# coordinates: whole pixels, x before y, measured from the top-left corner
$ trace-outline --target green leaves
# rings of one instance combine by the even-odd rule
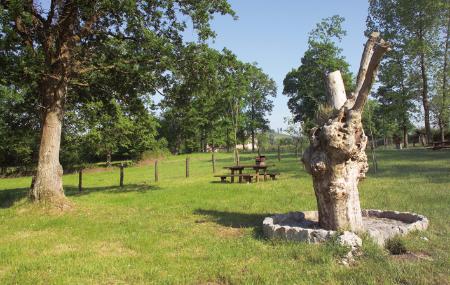
[[[346,33],[342,26],[344,18],[337,16],[324,19],[310,34],[309,41],[309,47],[301,59],[301,65],[287,74],[283,82],[284,87],[283,94],[289,97],[288,106],[296,122],[304,122],[305,129],[309,129],[312,125],[316,113],[320,105],[326,103],[326,87],[324,79],[325,73],[340,70],[343,76],[345,85],[348,89],[352,87],[351,73],[349,71],[349,66],[341,54],[341,49],[337,47],[333,40],[334,39],[340,40]]]

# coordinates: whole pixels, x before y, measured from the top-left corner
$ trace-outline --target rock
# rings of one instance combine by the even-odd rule
[[[338,241],[340,245],[346,246],[350,247],[352,252],[357,250],[362,246],[362,242],[361,238],[354,233],[352,232],[346,231],[338,237]]]

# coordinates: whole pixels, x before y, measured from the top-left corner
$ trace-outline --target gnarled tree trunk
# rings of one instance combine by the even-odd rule
[[[336,110],[329,120],[322,126],[311,129],[310,146],[305,150],[302,160],[308,173],[312,175],[314,188],[319,212],[319,223],[323,229],[361,231],[363,228],[358,189],[358,181],[364,177],[368,169],[367,157],[365,151],[368,140],[364,132],[361,120],[362,111],[370,90],[379,64],[383,55],[388,49],[388,44],[381,40],[378,33],[372,33],[365,47],[357,80],[357,89],[350,98],[346,98],[343,81],[340,72],[333,72],[327,77],[328,85],[329,102]]]

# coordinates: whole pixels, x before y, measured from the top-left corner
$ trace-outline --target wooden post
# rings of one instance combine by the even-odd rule
[[[190,177],[189,176],[189,161],[190,161],[189,157],[186,157],[186,178]]]
[[[213,173],[215,173],[215,154],[213,150],[212,155],[212,163]]]
[[[79,179],[78,188],[79,192],[82,192],[82,180],[83,170],[81,167],[79,170]]]
[[[278,161],[281,161],[280,146],[280,145],[278,145]]]
[[[154,170],[155,182],[158,182],[159,180],[158,165],[158,160],[155,160],[154,166]]]
[[[124,173],[124,167],[123,162],[121,162],[120,167],[120,187],[123,187]]]

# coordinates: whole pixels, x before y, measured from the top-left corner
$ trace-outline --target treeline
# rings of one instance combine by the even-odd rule
[[[58,156],[64,170],[88,163],[104,161],[108,164],[115,159],[139,159],[146,153],[203,151],[221,147],[232,150],[236,144],[255,137],[268,128],[267,115],[272,109],[276,88],[274,81],[256,65],[242,62],[230,50],[216,51],[204,43],[215,35],[209,24],[215,14],[236,16],[226,0],[214,1],[167,1],[151,3],[147,1],[91,1],[69,5],[70,1],[53,2],[50,7],[44,8],[37,4],[0,2],[0,167],[4,173],[7,167],[17,167],[34,171],[39,160],[43,169],[50,166],[52,173],[59,168]],[[198,42],[183,41],[183,33],[188,27],[187,20],[191,20]],[[62,22],[58,20],[62,12],[72,16]]]
[[[252,140],[256,146],[257,136],[269,129],[267,115],[271,112],[273,105],[271,98],[276,95],[276,86],[273,80],[256,65],[242,62],[230,51],[225,48],[222,52],[209,48],[206,44],[188,43],[177,54],[177,64],[157,76],[159,81],[157,90],[152,84],[153,78],[148,78],[151,74],[130,62],[126,57],[111,59],[105,69],[100,72],[93,70],[79,77],[70,87],[64,118],[64,127],[62,135],[60,161],[65,170],[70,170],[83,164],[102,161],[109,165],[113,159],[128,159],[139,160],[145,152],[157,154],[164,152],[181,153],[199,151],[209,151],[219,148],[234,150],[235,144],[242,144]],[[38,154],[41,124],[39,97],[30,95],[36,90],[25,84],[16,90],[2,86],[0,101],[0,165],[5,173],[7,167],[18,167],[22,171],[33,171]],[[162,100],[156,105],[153,99],[156,93],[162,94]],[[111,43],[105,50],[119,48]],[[129,47],[123,46],[124,51]]]
[[[375,31],[381,32],[381,37],[391,44],[391,50],[386,55],[379,69],[377,85],[365,107],[364,118],[365,131],[368,136],[384,144],[391,143],[402,144],[407,147],[409,137],[415,143],[426,145],[436,141],[444,141],[449,138],[450,108],[448,97],[448,84],[449,72],[448,63],[449,55],[450,3],[445,0],[420,0],[416,1],[398,0],[370,0],[369,5],[366,34]],[[330,110],[327,106],[327,93],[323,74],[340,69],[349,95],[353,90],[352,84],[355,80],[349,70],[348,65],[338,44],[347,32],[341,27],[344,19],[338,15],[322,20],[310,33],[307,50],[301,60],[301,65],[287,74],[284,80],[284,88],[283,93],[289,97],[288,104],[295,121],[301,123],[305,136],[317,122],[328,118]]]
[[[162,111],[159,133],[168,143],[168,147],[172,153],[203,151],[213,151],[218,148],[224,148],[228,151],[233,150],[236,144],[245,144],[249,139],[252,143],[252,150],[256,147],[257,135],[269,129],[269,123],[266,116],[272,111],[273,103],[271,98],[276,96],[276,83],[256,65],[242,62],[229,50],[225,49],[221,52],[209,48],[205,45],[196,45],[192,44],[187,46],[188,52],[179,70],[172,78],[171,86],[165,92],[160,104]]]

